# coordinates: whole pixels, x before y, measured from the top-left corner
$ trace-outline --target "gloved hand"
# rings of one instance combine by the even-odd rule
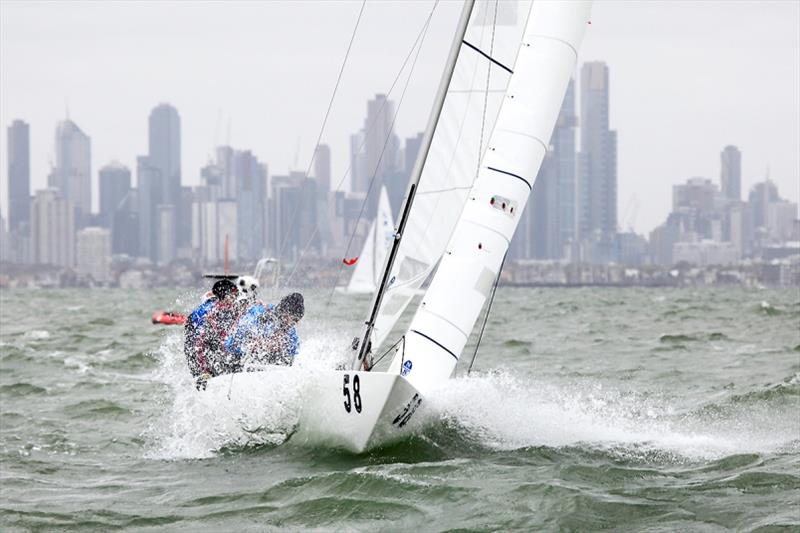
[[[208,373],[203,373],[197,378],[196,383],[196,388],[198,391],[202,390],[206,390],[208,378],[209,380],[212,376]]]

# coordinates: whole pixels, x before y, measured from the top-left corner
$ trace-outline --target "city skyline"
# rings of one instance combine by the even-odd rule
[[[146,153],[147,125],[140,117],[160,102],[168,101],[181,111],[185,124],[182,160],[184,185],[198,184],[200,171],[217,145],[247,146],[278,175],[306,167],[359,4],[309,4],[305,10],[277,4],[237,4],[225,9],[212,5],[170,5],[194,29],[183,43],[174,43],[164,58],[151,51],[173,39],[164,30],[164,6],[114,4],[102,7],[79,4],[3,4],[0,109],[4,126],[19,117],[31,125],[31,190],[42,188],[53,152],[52,130],[67,112],[92,140],[93,170],[115,159],[135,170],[135,155]],[[633,198],[641,205],[632,226],[645,233],[661,222],[670,209],[667,189],[691,176],[718,177],[719,148],[732,144],[742,149],[742,194],[768,173],[789,200],[798,200],[798,108],[797,95],[798,31],[791,23],[800,12],[796,5],[739,3],[722,8],[712,4],[680,5],[669,11],[663,3],[603,3],[596,5],[580,63],[600,58],[612,68],[611,129],[619,130],[618,226],[625,227],[631,214],[625,211]],[[338,183],[348,164],[349,136],[362,125],[364,101],[386,90],[430,6],[426,3],[405,4],[368,5],[323,141],[331,146],[331,184]],[[443,3],[435,16],[395,129],[399,139],[410,137],[423,129],[458,6]],[[223,40],[225,47],[200,46],[197,59],[186,56],[214,17],[230,22],[261,17],[272,31],[261,40],[254,24],[244,22],[237,37]],[[20,57],[20,48],[37,35],[62,35],[54,20],[68,8],[80,13],[66,50],[54,51],[48,39],[37,41]],[[303,27],[327,16],[340,24],[323,26],[318,39],[328,39],[329,45],[301,42]],[[89,43],[80,29],[105,24],[115,31],[95,31]],[[742,42],[739,35],[744,24],[763,37]],[[6,176],[2,176],[2,214],[8,217]],[[275,48],[292,50],[292,59],[260,52]],[[680,40],[653,25],[654,21],[680,30]],[[99,75],[90,65],[103,65],[104,76],[95,86],[85,80]],[[49,52],[36,67],[20,60]],[[0,141],[0,166],[6,168],[6,139]],[[714,39],[702,35],[701,29],[711,23],[715,28]],[[198,67],[217,62],[227,68],[206,71]],[[764,53],[770,53],[772,68],[759,64]],[[408,22],[389,25],[402,10]],[[68,76],[78,56],[84,65]],[[637,39],[637,53],[629,52],[631,39]],[[670,78],[686,80],[684,84],[667,83]],[[642,65],[647,56],[657,64]],[[154,73],[137,81],[142,71]],[[281,20],[285,28],[277,28],[273,20]],[[374,62],[378,49],[384,61]],[[639,76],[646,65],[651,75]],[[92,193],[95,210],[99,193]]]

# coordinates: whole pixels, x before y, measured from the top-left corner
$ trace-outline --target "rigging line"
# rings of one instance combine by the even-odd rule
[[[366,143],[367,137],[377,124],[384,108],[387,104],[388,98],[393,92],[395,87],[413,54],[419,41],[422,37],[429,22],[429,18],[422,27],[389,88],[385,93],[387,97],[381,104],[372,123],[368,125],[361,143],[355,153],[360,155]],[[314,239],[319,232],[319,227],[316,225],[286,281],[287,285],[293,277],[295,272],[313,243]],[[340,190],[343,183],[352,170],[352,160],[336,185],[335,190]],[[337,279],[334,283],[334,288],[339,276],[337,274]],[[347,250],[344,251],[346,256]],[[437,1],[434,6],[438,3]],[[341,273],[341,268],[339,274]]]
[[[416,53],[410,67],[409,74],[403,87],[397,107],[389,127],[389,132],[393,131],[394,125],[398,116],[417,61],[424,43],[432,17],[440,0],[436,0],[426,21],[422,29]],[[367,191],[348,243],[345,250],[345,257],[346,257],[352,245],[359,224],[364,214],[369,197],[372,189],[386,149],[391,138],[391,133],[387,136],[378,159],[375,169],[369,183]],[[343,263],[340,263],[338,272],[326,304],[326,311],[330,304],[343,268]]]
[[[476,180],[479,175],[483,150],[483,144],[485,128],[486,112],[488,105],[488,98],[490,83],[491,71],[492,71],[490,64],[487,69],[486,86],[484,96],[484,102],[479,145],[478,162],[476,170]],[[495,0],[495,7],[492,28],[489,56],[490,60],[493,53],[493,49],[495,37],[496,24],[499,0]]]
[[[497,274],[490,298],[481,328],[474,352],[467,371],[467,376],[471,373],[483,336],[488,319],[493,303],[503,267],[507,256],[508,251],[506,251]]]
[[[450,178],[456,157],[456,153],[461,143],[461,141],[467,119],[466,109],[468,109],[474,95],[484,91],[470,89],[465,91],[468,96],[459,125],[458,134],[455,141],[453,150],[448,163],[446,177]],[[484,34],[487,26],[488,8],[484,13],[479,42],[483,42]],[[473,87],[477,75],[478,65],[476,62],[468,86]],[[432,215],[427,221],[425,229],[421,234],[427,234],[433,222],[436,217]],[[431,211],[432,214],[437,212],[442,196],[437,194],[435,203]],[[421,247],[421,241],[419,241],[413,251],[417,255]],[[428,191],[420,192],[418,189],[415,195],[424,196]],[[462,188],[468,191],[472,186],[471,182],[468,186]],[[433,271],[432,267],[425,277],[427,278]],[[454,91],[448,86],[448,95]],[[457,187],[452,190],[462,189],[461,187]],[[405,255],[409,255],[410,249]],[[413,243],[409,246],[414,246]]]
[[[295,211],[292,221],[285,235],[278,254],[278,258],[282,257],[284,249],[289,239],[290,232],[296,221],[298,214],[302,209],[302,204],[305,198],[304,188],[320,146],[321,139],[323,134],[343,75],[362,16],[367,0],[363,0],[347,49],[338,74],[335,84],[319,133],[312,156],[310,160],[304,178],[300,198],[300,208]]]

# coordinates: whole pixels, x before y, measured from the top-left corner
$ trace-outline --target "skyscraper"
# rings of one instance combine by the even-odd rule
[[[364,126],[365,136],[364,152],[365,156],[366,175],[360,178],[360,192],[365,192],[373,175],[381,177],[390,172],[397,170],[398,140],[393,130],[393,120],[395,112],[395,104],[382,94],[377,94],[374,99],[367,102],[367,115]]]
[[[34,263],[54,265],[70,268],[75,266],[75,210],[71,203],[62,197],[56,189],[46,189],[37,191],[32,203],[31,212],[31,232]]]
[[[741,201],[741,152],[734,146],[729,146],[725,147],[721,153],[721,187],[723,196],[729,200]]]
[[[126,196],[131,188],[131,174],[130,170],[119,162],[114,161],[106,165],[99,170],[99,212],[101,224],[107,228],[111,227],[114,212]]]
[[[261,258],[265,245],[264,231],[265,227],[265,210],[267,179],[266,166],[260,163],[250,150],[235,152],[235,161],[237,217],[237,257],[241,260],[256,262]],[[314,203],[303,208],[308,209],[314,209]]]
[[[161,174],[159,169],[151,165],[149,157],[140,155],[137,159],[137,187],[138,191],[137,198],[138,207],[139,241],[139,256],[148,258],[155,264],[158,260],[159,241],[158,236],[158,207],[161,203]]]
[[[377,94],[374,99],[367,101],[367,115],[362,130],[351,138],[351,151],[352,193],[365,193],[369,190],[366,213],[367,218],[375,217],[380,190],[385,179],[402,171],[399,155],[399,140],[392,129],[396,105],[383,94]]]
[[[21,120],[14,120],[7,130],[8,138],[8,200],[9,204],[8,221],[8,230],[13,232],[19,228],[21,224],[29,223],[30,217],[30,156],[29,125]]]
[[[581,71],[581,145],[579,177],[579,211],[578,220],[581,239],[590,238],[598,234],[607,236],[615,233],[617,228],[617,140],[616,131],[609,130],[609,70],[604,62],[588,62],[583,64]]]
[[[318,148],[314,163],[314,173],[320,193],[326,195],[331,191],[331,154],[329,145],[325,144],[320,144]]]
[[[76,232],[76,270],[80,273],[88,275],[97,283],[106,283],[110,282],[111,266],[111,236],[108,229],[96,227],[88,227]]]
[[[180,222],[184,219],[184,215],[181,211],[181,151],[180,118],[176,109],[169,104],[161,103],[151,111],[149,118],[149,150],[148,154],[149,164],[156,172],[159,182],[158,204],[174,206],[175,223],[171,225],[174,235],[165,235],[166,239],[172,241],[177,247],[188,243],[191,237],[190,232],[183,229],[188,227]]]
[[[71,119],[65,119],[57,124],[55,138],[56,163],[52,176],[53,182],[50,186],[55,186],[63,198],[75,207],[78,217],[77,223],[80,227],[91,213],[91,156],[90,139]]]

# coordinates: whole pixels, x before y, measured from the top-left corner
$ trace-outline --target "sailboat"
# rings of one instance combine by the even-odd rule
[[[370,294],[375,292],[379,283],[386,257],[394,239],[394,227],[391,209],[386,188],[382,187],[380,193],[376,218],[371,225],[365,242],[361,252],[356,261],[355,269],[347,286],[343,288],[343,292],[351,294]]]
[[[358,453],[414,431],[420,423],[416,415],[426,396],[445,384],[453,373],[470,334],[500,274],[505,255],[546,152],[591,11],[591,1],[529,2],[465,1],[436,98],[382,273],[367,317],[363,336],[354,342],[350,369],[316,372],[305,393],[301,415],[293,440],[323,442]],[[407,330],[396,338],[389,337],[399,317],[425,282],[430,281]],[[237,375],[234,383],[240,394],[262,390],[270,370]],[[374,370],[372,361],[390,355],[390,366],[383,371]],[[229,389],[228,379],[212,378],[208,388]],[[272,379],[277,379],[291,369],[280,369]]]

